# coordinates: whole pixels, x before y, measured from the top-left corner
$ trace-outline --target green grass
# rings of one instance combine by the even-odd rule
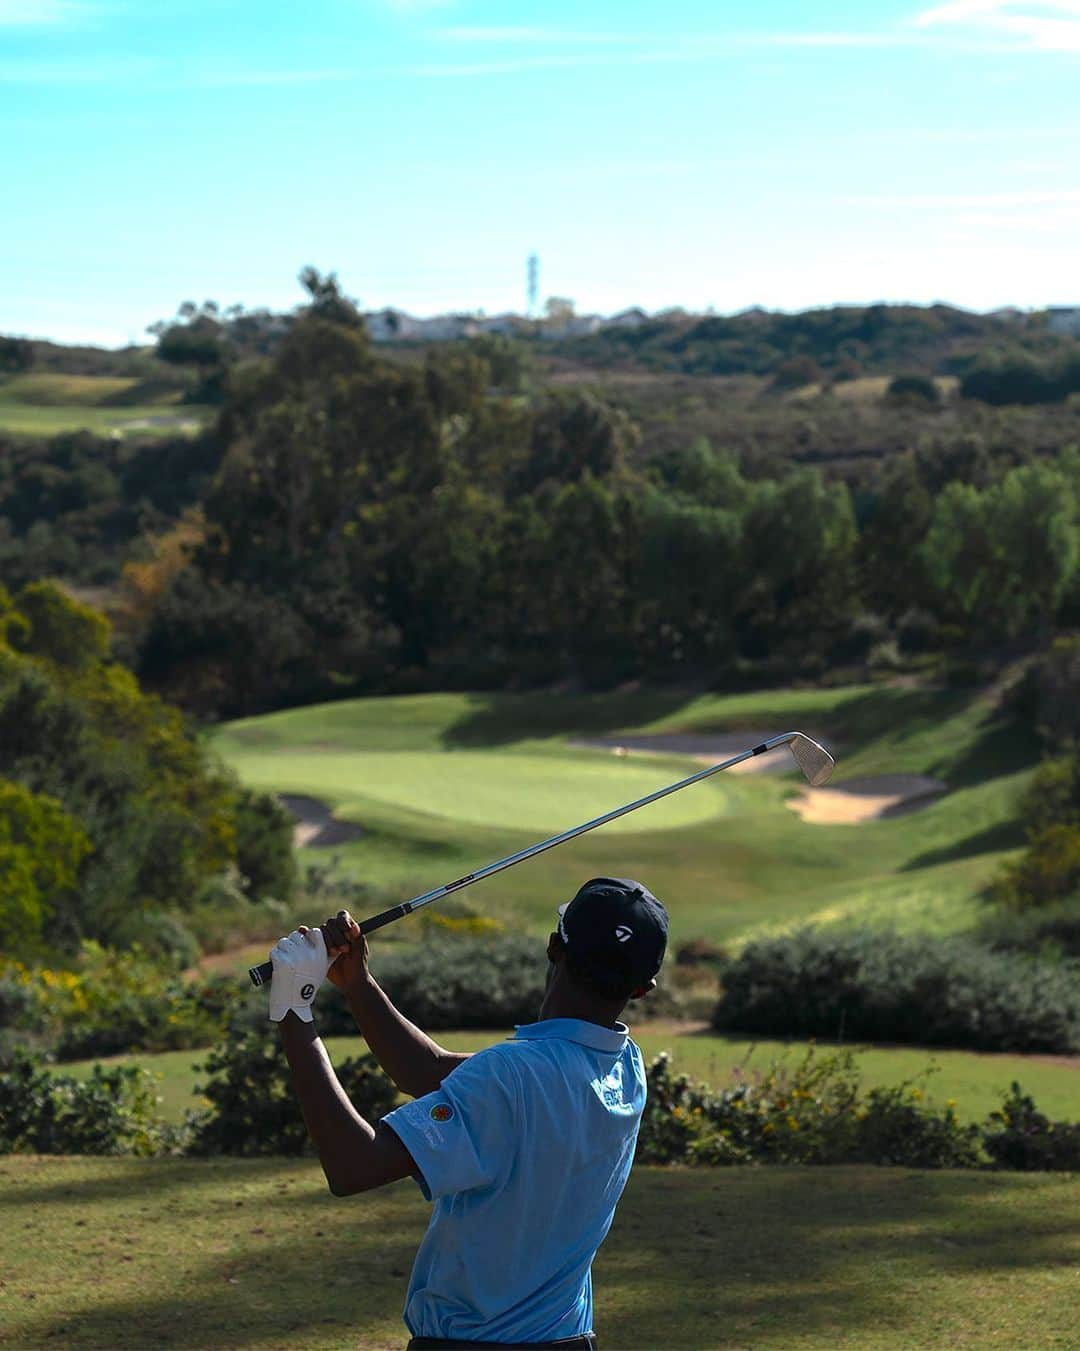
[[[72,431],[85,430],[100,436],[160,436],[196,433],[205,425],[213,414],[213,410],[193,405],[172,408],[161,405],[123,407],[41,406],[6,403],[0,396],[0,431],[23,436],[49,437]]]
[[[933,1173],[871,1168],[710,1170],[637,1168],[594,1268],[596,1327],[603,1348],[754,1346],[767,1348],[1074,1347],[1076,1266],[1080,1260],[1080,1179],[1064,1175]],[[330,1198],[316,1164],[307,1160],[151,1160],[8,1157],[0,1160],[0,1346],[130,1348],[400,1348],[407,1338],[399,1318],[413,1256],[427,1222],[428,1208],[410,1182],[345,1202]]]
[[[802,822],[783,803],[799,786],[798,775],[724,775],[580,838],[527,865],[469,889],[469,902],[498,918],[547,932],[553,906],[592,874],[638,875],[670,906],[675,943],[698,934],[734,946],[752,935],[819,919],[863,920],[943,933],[969,929],[977,916],[979,891],[1020,840],[1014,802],[1039,754],[1034,732],[1001,722],[987,703],[970,692],[857,686],[831,690],[776,691],[721,697],[662,692],[585,696],[456,694],[353,700],[235,722],[217,729],[211,740],[248,782],[267,789],[318,796],[364,827],[363,837],[333,851],[344,872],[406,897],[637,798],[700,767],[684,757],[632,755],[622,758],[572,744],[585,735],[800,727],[823,736],[838,756],[837,780],[879,773],[916,772],[942,778],[952,790],[921,811],[861,825],[824,826]]]
[[[87,407],[110,403],[129,394],[140,382],[133,377],[84,376],[56,373],[35,372],[0,379],[0,398],[3,402],[42,406],[56,406],[71,405]]]
[[[214,410],[202,406],[178,404],[183,389],[158,380],[145,383],[131,377],[79,376],[48,373],[33,373],[0,379],[0,431],[16,435],[46,437],[83,429],[101,436],[158,436],[196,433],[214,416]]]
[[[1017,1055],[984,1055],[972,1052],[895,1047],[858,1048],[857,1060],[862,1080],[868,1086],[891,1086],[920,1075],[932,1066],[934,1072],[920,1082],[930,1102],[942,1106],[949,1098],[956,1101],[958,1114],[965,1120],[980,1122],[999,1105],[1014,1078],[1033,1096],[1038,1107],[1054,1120],[1075,1119],[1080,1091],[1080,1062],[1066,1063]],[[672,1052],[674,1067],[717,1088],[731,1081],[736,1066],[748,1073],[765,1070],[777,1058],[796,1059],[804,1053],[806,1044],[721,1036],[676,1023],[642,1020],[635,1025],[632,1033],[648,1059],[665,1050]],[[156,1076],[163,1115],[178,1123],[186,1110],[198,1106],[195,1087],[204,1080],[194,1067],[205,1059],[207,1051],[177,1051],[153,1055],[132,1055],[118,1058],[145,1067]],[[435,1039],[452,1050],[478,1050],[502,1038],[499,1032],[438,1032]],[[329,1038],[327,1044],[335,1063],[366,1052],[366,1044],[358,1038]],[[92,1059],[58,1067],[81,1077],[89,1072]]]

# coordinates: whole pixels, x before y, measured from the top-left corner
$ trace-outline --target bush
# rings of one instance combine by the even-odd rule
[[[1060,960],[1064,958],[1080,958],[1080,892],[1067,899],[1045,905],[1018,910],[1013,909],[998,911],[984,918],[979,929],[980,941],[997,951],[1018,951],[1040,956],[1047,960]]]
[[[907,374],[898,376],[891,380],[886,392],[887,398],[894,402],[902,404],[911,402],[929,405],[935,405],[941,402],[940,390],[932,377],[918,374]]]
[[[1060,901],[1080,891],[1080,826],[1059,824],[1050,826],[1033,835],[1028,848],[1020,858],[1004,865],[1002,872],[991,885],[989,895],[992,900],[1015,909],[1038,908]]]
[[[27,1152],[50,1154],[153,1154],[161,1150],[167,1137],[157,1117],[157,1102],[150,1073],[133,1066],[94,1066],[89,1078],[84,1081],[51,1072],[42,1058],[16,1050],[9,1068],[0,1073],[0,1153]]]
[[[188,1118],[191,1136],[187,1152],[199,1155],[295,1155],[313,1152],[291,1077],[289,1067],[275,1028],[264,1020],[253,1030],[235,1035],[214,1049],[200,1068],[211,1076],[197,1091],[210,1101],[210,1110]],[[375,1122],[393,1108],[397,1100],[397,1091],[371,1055],[347,1059],[335,1069],[343,1087],[358,1112],[369,1122]]]
[[[724,974],[724,992],[712,1018],[716,1028],[784,1037],[815,1037],[963,1047],[997,1051],[1071,1053],[1080,1050],[1080,983],[1070,965],[1037,961],[1018,954],[993,952],[974,942],[921,935],[903,936],[886,931],[805,929],[793,934],[750,944]]]
[[[1001,1109],[992,1113],[984,1137],[985,1148],[998,1167],[1013,1170],[1080,1171],[1080,1123],[1053,1123],[1037,1111],[1031,1097],[1023,1094],[1019,1084],[1014,1081]]]
[[[636,1151],[640,1162],[721,1165],[760,1163],[805,1164],[867,1163],[921,1167],[975,1167],[981,1162],[978,1127],[960,1123],[951,1106],[936,1111],[925,1106],[922,1091],[912,1083],[861,1093],[855,1064],[850,1051],[823,1055],[811,1048],[797,1065],[774,1064],[767,1073],[715,1093],[673,1073],[667,1055],[660,1055],[648,1068],[649,1093]]]
[[[1045,761],[1033,775],[1021,803],[1021,812],[1031,832],[1037,833],[1058,825],[1080,826],[1080,754],[1072,754]]]
[[[535,1021],[543,998],[547,968],[544,940],[526,934],[508,933],[476,938],[432,935],[426,942],[401,951],[378,950],[372,962],[373,974],[387,994],[404,1015],[429,1030],[456,1028],[500,1028]]]
[[[130,1051],[160,1051],[208,1045],[213,1041],[223,1010],[231,1001],[224,991],[227,980],[184,982],[169,964],[136,948],[116,953],[89,941],[81,949],[75,970],[60,970],[9,963],[0,970],[0,1016],[6,1005],[13,1027],[40,1033],[59,1058],[65,1060]]]
[[[973,1168],[989,1166],[1014,1170],[1075,1170],[1080,1167],[1080,1125],[1049,1122],[1015,1082],[1003,1105],[983,1126],[960,1123],[951,1101],[942,1108],[929,1107],[916,1081],[862,1092],[851,1052],[823,1054],[811,1047],[797,1064],[774,1063],[767,1072],[715,1093],[673,1072],[668,1055],[660,1054],[648,1068],[649,1093],[638,1139],[636,1158],[641,1162],[716,1165],[780,1163],[810,1165],[856,1163],[924,1168]]]

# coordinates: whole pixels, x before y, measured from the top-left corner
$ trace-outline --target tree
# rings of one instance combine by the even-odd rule
[[[515,475],[512,490],[516,492],[531,491],[548,480],[561,484],[577,482],[586,472],[596,478],[606,478],[624,463],[641,438],[638,429],[623,411],[588,393],[555,393],[547,396],[535,409],[527,459]]]
[[[1009,638],[1037,631],[1045,637],[1065,591],[1073,577],[1080,552],[1080,535],[1074,491],[1066,475],[1044,464],[1015,468],[999,483],[980,491],[968,484],[950,483],[939,497],[922,552],[931,582],[948,608],[968,622],[977,621],[980,635]]]
[[[80,867],[92,847],[85,832],[54,798],[32,793],[19,784],[0,778],[0,926],[4,935],[4,950],[16,955],[31,956],[40,948],[47,925],[56,923],[61,933],[71,927],[67,913],[76,905]]]
[[[32,342],[26,339],[0,336],[0,372],[15,374],[25,373],[32,369],[35,361],[35,350]]]
[[[355,300],[345,295],[341,289],[336,273],[332,272],[324,276],[314,266],[306,265],[299,274],[300,283],[312,298],[306,312],[314,318],[352,328],[363,327],[364,322]]]
[[[931,377],[919,374],[906,374],[893,378],[887,388],[886,395],[891,401],[900,404],[914,402],[929,405],[936,405],[940,403],[941,397],[937,384]]]
[[[29,626],[17,641],[21,650],[55,663],[58,667],[75,671],[101,663],[107,655],[110,639],[110,627],[106,618],[99,612],[74,600],[55,584],[43,581],[28,584],[18,595],[15,606]]]
[[[151,324],[147,330],[157,337],[157,357],[168,364],[190,368],[197,378],[189,396],[193,402],[221,403],[225,370],[236,355],[217,302],[209,300],[198,306],[189,300],[180,306],[176,320]]]

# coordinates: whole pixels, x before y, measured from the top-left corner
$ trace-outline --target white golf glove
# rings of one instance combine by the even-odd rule
[[[295,931],[280,940],[271,951],[270,956],[273,967],[269,1005],[269,1020],[279,1023],[291,1009],[303,1021],[312,1022],[311,1004],[319,987],[325,979],[330,963],[321,929],[315,926],[305,934]]]

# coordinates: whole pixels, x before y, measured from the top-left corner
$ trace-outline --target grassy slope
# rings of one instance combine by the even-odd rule
[[[837,780],[876,773],[915,772],[941,776],[953,791],[921,812],[856,827],[805,824],[782,805],[797,786],[797,775],[725,775],[559,848],[538,861],[470,889],[468,900],[487,912],[546,931],[553,901],[571,894],[584,876],[606,873],[641,875],[670,906],[676,942],[698,934],[730,943],[755,932],[822,917],[868,918],[944,932],[968,927],[976,911],[976,892],[1020,839],[1012,820],[1015,798],[1038,751],[1032,735],[997,723],[988,704],[966,692],[858,687],[716,697],[662,693],[591,696],[442,695],[347,701],[237,722],[217,729],[214,743],[249,783],[322,797],[365,826],[365,837],[334,852],[342,866],[357,877],[408,896],[671,782],[697,767],[685,759],[663,756],[621,758],[572,746],[572,739],[588,734],[802,727],[823,736],[838,754]]]
[[[980,1122],[999,1105],[1014,1078],[1033,1096],[1038,1107],[1053,1119],[1076,1119],[1080,1084],[1080,1066],[1012,1055],[986,1055],[962,1051],[875,1047],[857,1052],[861,1075],[866,1084],[890,1086],[921,1075],[931,1067],[934,1072],[921,1082],[929,1101],[942,1105],[948,1098],[956,1101],[958,1114],[966,1120]],[[671,1051],[676,1068],[717,1087],[729,1082],[736,1066],[751,1074],[783,1056],[798,1057],[804,1052],[804,1044],[725,1037],[673,1023],[641,1021],[634,1028],[634,1036],[648,1059],[663,1050]],[[119,1057],[147,1068],[157,1076],[162,1111],[170,1121],[181,1121],[185,1111],[198,1105],[195,1089],[204,1080],[195,1067],[205,1059],[205,1050]],[[435,1038],[450,1049],[476,1051],[502,1038],[499,1032],[474,1031],[437,1033]],[[330,1038],[327,1043],[334,1062],[365,1053],[367,1048],[361,1038]],[[83,1076],[94,1062],[89,1060],[58,1066],[61,1071]]]
[[[604,1348],[746,1346],[783,1348],[1066,1347],[1075,1332],[1075,1271],[1080,1255],[1080,1179],[1061,1175],[933,1174],[862,1168],[685,1171],[636,1169],[594,1270],[597,1332]],[[429,1210],[410,1183],[344,1202],[331,1199],[314,1162],[281,1160],[154,1161],[11,1157],[0,1160],[0,1346],[130,1347],[397,1348],[405,1342],[400,1313],[412,1258]]]
[[[177,404],[181,389],[165,387],[154,391],[154,396],[135,403],[124,402],[139,386],[139,381],[130,377],[87,376],[35,373],[0,380],[0,432],[31,436],[50,436],[76,430],[87,430],[100,435],[168,435],[197,431],[213,414],[213,410],[199,406]]]

